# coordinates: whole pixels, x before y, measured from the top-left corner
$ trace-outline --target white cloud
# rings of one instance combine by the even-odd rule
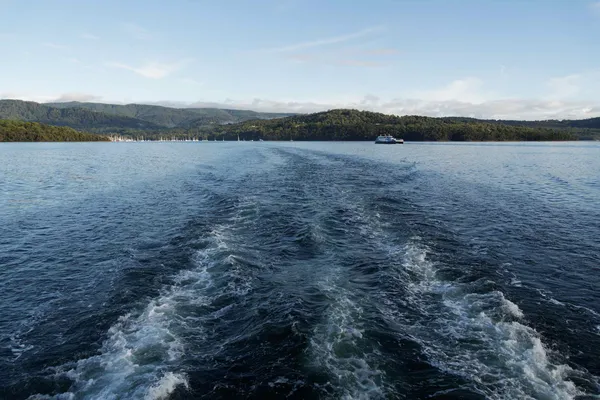
[[[440,102],[455,101],[466,102],[476,104],[484,102],[489,95],[486,95],[482,90],[484,82],[481,79],[473,77],[468,77],[466,78],[456,80],[441,88],[427,91],[417,91],[410,97],[412,97],[432,102]]]
[[[148,30],[134,23],[124,23],[122,26],[124,31],[133,37],[140,40],[147,40],[152,38],[153,34]]]
[[[80,36],[84,39],[93,40],[98,40],[101,39],[97,36],[89,33],[84,33]]]
[[[65,50],[69,48],[68,46],[51,42],[43,42],[42,45],[49,48],[57,50]]]
[[[50,102],[57,98],[55,96],[43,95],[27,93],[13,92],[5,92],[0,94],[0,99],[11,99],[27,101],[40,102],[38,103]]]
[[[367,50],[363,51],[364,54],[371,55],[379,56],[390,55],[395,55],[400,53],[397,49],[391,48],[379,48],[377,49]]]
[[[181,82],[185,84],[196,86],[203,86],[204,84],[204,82],[200,82],[192,78],[189,78],[188,77],[180,79],[180,83]]]
[[[383,99],[373,94],[353,98],[325,99],[304,101],[269,99],[259,98],[238,100],[227,98],[222,101],[208,102],[204,101],[194,102],[163,101],[155,102],[134,100],[138,103],[154,104],[172,107],[206,107],[253,110],[267,112],[286,112],[307,113],[339,108],[348,108],[380,112],[398,115],[461,116],[488,119],[514,119],[519,120],[554,119],[578,119],[600,117],[600,100],[595,96],[590,96],[588,101],[582,98],[546,98],[538,99],[498,98],[486,92],[484,82],[473,77],[453,81],[437,89],[426,91],[410,93],[403,97]],[[67,93],[53,96],[43,95],[29,95],[14,93],[3,93],[0,98],[17,98],[39,102],[60,101],[98,101],[101,97],[85,93]],[[573,77],[577,76],[583,88],[599,80],[600,72],[594,71],[570,75],[548,81],[550,85],[568,95],[572,94]],[[119,68],[127,69],[146,77],[157,78],[166,76],[169,72],[169,68],[162,66],[134,68],[120,64]],[[191,78],[180,78],[180,82],[192,85],[200,83]],[[590,85],[591,93],[597,93],[595,86]],[[112,103],[123,103],[120,101],[106,101]]]
[[[188,61],[186,60],[174,63],[167,63],[149,62],[137,67],[118,62],[114,62],[106,63],[106,66],[128,70],[133,72],[141,76],[152,79],[159,79],[164,78],[181,69]]]
[[[552,78],[546,83],[550,90],[549,99],[564,99],[576,96],[582,91],[580,86],[582,77],[578,74],[573,74],[568,76]]]
[[[178,102],[156,102],[151,104],[156,104],[174,107],[205,107],[239,109],[246,109],[267,112],[285,112],[308,113],[323,111],[339,108],[348,108],[386,113],[398,115],[421,115],[437,117],[446,116],[461,116],[486,119],[518,119],[527,120],[550,119],[578,119],[600,117],[600,101],[594,102],[571,101],[567,102],[547,101],[531,99],[511,99],[493,100],[475,103],[453,100],[438,101],[404,98],[392,99],[388,101],[382,101],[375,96],[366,96],[361,99],[344,102],[312,102],[282,101],[263,99],[243,100],[237,101],[184,103]]]
[[[55,102],[70,102],[75,101],[80,102],[84,102],[99,101],[102,97],[91,94],[83,93],[71,92],[73,93],[65,93],[59,96],[52,101]]]
[[[380,67],[386,65],[385,63],[378,61],[368,59],[350,58],[345,58],[338,54],[330,53],[326,55],[304,54],[293,54],[286,58],[296,63],[314,63],[326,65],[350,66],[355,67]]]
[[[325,101],[283,101],[264,99],[239,100],[229,99],[218,102],[198,102],[190,103],[175,101],[142,101],[130,99],[126,101],[107,101],[96,95],[84,93],[66,93],[59,95],[35,95],[19,93],[1,93],[0,98],[18,99],[37,102],[98,101],[115,104],[124,104],[128,102],[159,105],[179,108],[202,107],[252,110],[266,112],[285,112],[308,113],[324,111],[339,108],[348,108],[400,115],[421,115],[437,117],[444,116],[460,116],[489,119],[535,120],[554,119],[579,119],[600,117],[600,101],[560,101],[525,99],[511,99],[491,100],[476,104],[457,100],[431,101],[419,99],[401,98],[383,100],[376,96],[370,95],[346,101],[329,102]]]
[[[592,11],[600,14],[600,1],[597,1],[590,4],[590,7]]]
[[[334,44],[345,42],[354,39],[360,38],[365,36],[382,30],[382,27],[372,27],[359,31],[344,35],[320,39],[278,47],[262,50],[268,52],[286,52]]]

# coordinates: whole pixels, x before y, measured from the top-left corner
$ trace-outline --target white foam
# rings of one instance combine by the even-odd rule
[[[129,313],[120,317],[116,323],[108,329],[106,338],[99,354],[86,359],[79,360],[73,368],[58,370],[57,374],[66,376],[74,381],[68,393],[64,393],[59,396],[72,396],[99,400],[125,398],[136,398],[157,399],[166,398],[179,384],[188,385],[183,375],[168,370],[175,367],[186,349],[183,342],[176,333],[187,326],[187,319],[178,314],[178,307],[183,304],[205,304],[210,301],[204,291],[212,285],[209,257],[205,254],[197,254],[197,268],[180,272],[174,279],[174,284],[164,289],[163,294],[152,300],[138,313]],[[196,320],[193,328],[197,338],[202,336],[202,325]],[[214,246],[205,251],[213,252]]]
[[[203,326],[203,317],[185,311],[191,306],[209,305],[214,298],[210,291],[215,284],[211,270],[219,263],[224,264],[230,251],[230,233],[237,225],[249,222],[242,216],[256,206],[250,198],[239,203],[232,217],[222,225],[215,227],[206,238],[207,247],[196,253],[193,260],[195,267],[178,273],[173,279],[173,284],[164,287],[159,296],[149,301],[143,309],[123,315],[108,331],[99,354],[56,369],[56,375],[67,377],[74,381],[68,392],[54,396],[53,399],[81,398],[102,400],[121,399],[166,399],[180,385],[188,387],[186,376],[177,370],[186,346],[178,334],[192,330],[196,341],[206,337]],[[226,276],[238,275],[244,278],[243,271],[228,269]],[[239,288],[228,288],[232,291],[239,291]],[[246,280],[242,279],[242,284],[247,285]]]
[[[339,268],[332,267],[329,271],[333,274],[318,282],[322,292],[326,294],[331,304],[325,316],[325,320],[314,328],[310,341],[311,364],[319,370],[326,370],[330,377],[330,384],[340,392],[343,399],[363,399],[384,398],[383,372],[377,368],[376,361],[379,357],[373,343],[369,343],[363,339],[364,323],[362,319],[363,309],[348,291],[338,284],[339,276]]]
[[[187,389],[189,389],[189,385],[187,380],[184,375],[179,374],[175,374],[171,372],[167,372],[156,384],[150,387],[145,397],[146,400],[166,400],[175,390],[177,386],[183,385]]]
[[[523,312],[522,311],[516,304],[505,298],[503,294],[501,294],[502,297],[503,309],[506,313],[513,316],[517,318],[523,318],[524,316]]]
[[[387,316],[402,326],[410,336],[420,343],[431,363],[443,371],[458,375],[472,382],[491,399],[521,398],[572,399],[581,393],[568,377],[577,372],[565,365],[553,364],[539,334],[521,321],[525,318],[523,311],[500,292],[471,293],[467,284],[445,281],[437,277],[437,267],[427,256],[429,250],[418,238],[406,245],[402,268],[393,270],[397,279],[408,291],[408,297],[411,307],[422,314],[421,321],[406,323],[400,312],[388,307],[384,311]],[[393,306],[394,300],[385,303]]]

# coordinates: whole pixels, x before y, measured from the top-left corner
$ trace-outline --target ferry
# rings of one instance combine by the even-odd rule
[[[376,138],[375,143],[376,144],[402,144],[404,143],[403,139],[397,139],[390,135],[381,135]]]

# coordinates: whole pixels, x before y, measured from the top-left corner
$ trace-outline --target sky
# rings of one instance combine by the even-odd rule
[[[313,112],[336,108],[353,108],[401,115],[460,116],[502,119],[592,118],[600,116],[600,1],[570,0],[41,0],[0,0],[0,97],[44,102],[77,101],[157,104],[178,107],[215,107],[287,112]]]

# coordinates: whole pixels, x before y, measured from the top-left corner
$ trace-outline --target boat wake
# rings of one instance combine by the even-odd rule
[[[430,363],[442,371],[464,378],[466,385],[455,390],[466,390],[483,395],[491,399],[520,398],[572,399],[585,394],[576,387],[573,380],[592,379],[587,372],[573,369],[565,363],[554,361],[563,358],[558,354],[554,354],[543,342],[540,334],[527,325],[525,316],[518,306],[506,298],[502,292],[493,289],[493,282],[483,279],[470,282],[450,281],[439,277],[442,266],[435,263],[430,256],[430,250],[419,237],[412,239],[404,248],[400,264],[391,270],[389,278],[406,289],[406,300],[412,309],[419,311],[415,316],[407,316],[403,309],[388,307],[395,303],[388,298],[381,310],[391,324],[396,325],[400,335],[408,337],[419,344]]]

